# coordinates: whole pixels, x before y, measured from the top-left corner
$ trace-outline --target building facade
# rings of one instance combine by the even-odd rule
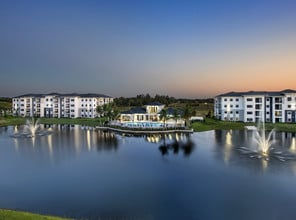
[[[282,90],[284,91],[272,92],[259,91],[241,92],[231,92],[219,95],[215,97],[215,106],[214,113],[216,118],[221,120],[228,121],[259,122],[257,121],[273,122],[271,123],[281,122],[296,123],[296,90]]]
[[[94,118],[99,116],[96,110],[97,106],[101,106],[113,102],[113,98],[105,95],[99,94],[76,94],[78,93],[66,94],[53,93],[49,94],[29,94],[18,96],[13,98],[12,101],[13,114],[23,117],[36,117],[59,118]]]
[[[165,107],[166,106],[158,102],[153,102],[141,107],[133,108],[127,111],[125,111],[120,114],[119,121],[121,126],[140,125],[138,126],[145,127],[150,127],[154,122],[154,126],[164,123],[164,121],[161,117],[161,112]],[[167,115],[166,126],[169,127],[184,127],[185,123],[184,119],[182,119],[183,112],[179,110],[171,108],[169,108],[165,110]],[[177,114],[178,118],[174,118],[175,114]]]

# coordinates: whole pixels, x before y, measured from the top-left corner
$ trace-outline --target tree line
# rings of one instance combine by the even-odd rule
[[[213,99],[209,98],[210,99],[191,99],[179,98],[171,97],[167,95],[160,95],[156,94],[153,98],[150,94],[143,95],[145,94],[140,94],[135,97],[131,97],[127,98],[128,97],[122,97],[116,98],[114,99],[114,103],[119,107],[124,107],[141,106],[146,105],[152,102],[159,102],[166,105],[167,106],[174,103],[178,103],[189,104],[198,105],[198,103],[203,103],[205,102],[209,103],[213,103]]]
[[[9,98],[0,97],[0,117],[3,116],[5,116],[11,111],[12,107],[12,100],[13,99]]]

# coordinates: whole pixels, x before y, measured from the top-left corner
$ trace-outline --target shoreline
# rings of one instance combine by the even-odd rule
[[[190,134],[194,133],[194,130],[192,129],[181,129],[163,130],[136,130],[122,129],[109,127],[97,126],[95,127],[96,129],[112,131],[117,132],[124,134],[126,133],[129,134],[143,134],[141,135],[150,134],[161,134],[178,133],[183,133]]]

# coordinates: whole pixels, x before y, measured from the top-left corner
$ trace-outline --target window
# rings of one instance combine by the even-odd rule
[[[236,111],[236,114],[239,114],[239,111]]]
[[[275,107],[276,110],[281,110],[282,108],[283,107],[279,104],[276,104]]]
[[[230,100],[231,101],[233,101],[232,97]]]
[[[257,103],[261,103],[262,102],[262,98],[256,98],[255,101]]]
[[[227,101],[227,98],[225,98],[224,101]]]
[[[267,99],[265,100],[269,102],[270,100],[270,98],[265,98]]]
[[[247,118],[248,123],[249,122],[252,122],[254,120],[251,118]]]
[[[247,108],[253,108],[253,105],[247,105]]]
[[[289,108],[291,108],[291,105],[286,106]]]
[[[292,101],[292,97],[287,97],[287,101]]]
[[[248,115],[252,115],[254,113],[249,111],[247,113]]]
[[[239,105],[236,105],[236,108],[239,108]]]
[[[237,97],[236,99],[237,103],[239,100]]]
[[[270,106],[268,105],[266,105],[266,108],[270,108]]]

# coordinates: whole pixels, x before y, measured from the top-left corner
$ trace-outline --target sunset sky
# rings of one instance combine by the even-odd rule
[[[160,94],[178,97],[197,98],[211,97],[229,91],[270,90],[296,89],[296,1],[292,0],[178,0],[106,0],[102,1],[64,0],[35,0],[0,0],[0,96],[13,96],[29,93],[47,93],[51,92],[72,93],[101,93],[116,97],[150,93],[151,95]]]

